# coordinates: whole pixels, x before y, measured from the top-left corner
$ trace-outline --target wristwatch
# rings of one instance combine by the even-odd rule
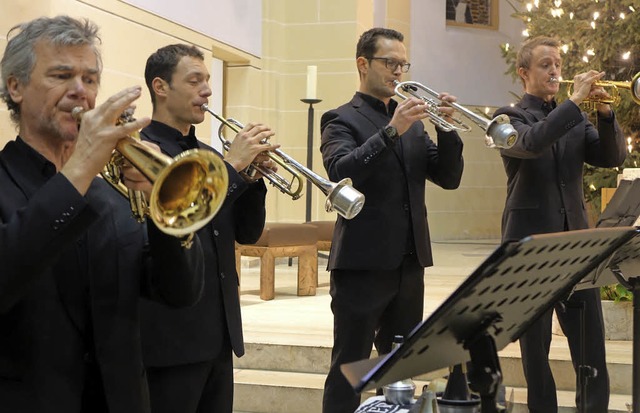
[[[397,129],[393,126],[392,125],[388,125],[383,128],[385,135],[393,141],[396,141],[399,137]]]

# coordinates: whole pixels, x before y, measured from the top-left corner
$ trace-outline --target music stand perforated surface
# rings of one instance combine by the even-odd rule
[[[625,284],[625,280],[620,279],[619,275],[611,271],[611,268],[620,268],[625,274],[634,275],[640,275],[640,239],[633,239],[605,260],[581,280],[576,286],[576,290],[591,288],[597,288],[618,283]],[[640,179],[633,180],[622,180],[596,224],[596,228],[638,226],[640,215]]]
[[[403,344],[385,356],[341,365],[341,370],[357,393],[382,386],[386,384],[469,361],[471,356],[467,345],[480,336],[488,334],[495,344],[495,352],[518,339],[525,329],[543,313],[568,294],[578,281],[621,246],[636,235],[637,229],[626,227],[618,227],[557,233],[531,236],[516,242],[504,242],[425,320],[412,331]]]

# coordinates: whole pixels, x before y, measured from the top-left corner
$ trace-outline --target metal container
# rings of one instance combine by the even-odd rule
[[[383,386],[383,393],[388,404],[392,404],[401,405],[409,405],[413,400],[415,392],[416,387],[412,380],[407,379],[400,381],[396,382]]]

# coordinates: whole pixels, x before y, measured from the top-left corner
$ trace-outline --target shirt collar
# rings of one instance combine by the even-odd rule
[[[392,99],[390,101],[388,107],[388,111],[386,105],[380,100],[370,95],[365,94],[361,92],[357,91],[356,94],[361,97],[364,101],[377,111],[381,112],[385,115],[392,117],[398,104],[398,102]]]
[[[554,98],[549,102],[544,101],[542,98],[529,94],[525,94],[525,97],[528,102],[529,107],[541,110],[547,116],[551,111],[557,107],[557,103]]]
[[[167,139],[176,141],[179,146],[185,150],[199,147],[197,139],[195,135],[195,127],[191,124],[188,134],[184,135],[178,130],[164,123],[158,121],[152,120],[148,127],[153,135],[164,137]]]

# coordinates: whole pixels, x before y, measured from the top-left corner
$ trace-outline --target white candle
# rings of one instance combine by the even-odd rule
[[[317,66],[313,65],[307,67],[307,74],[306,95],[306,99],[316,99],[317,75]]]

